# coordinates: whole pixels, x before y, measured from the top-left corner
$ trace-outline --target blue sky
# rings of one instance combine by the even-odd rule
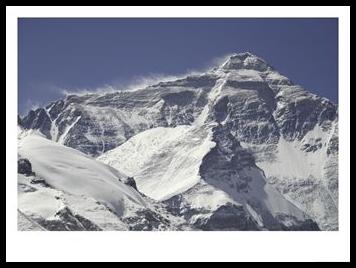
[[[18,20],[19,54],[19,113],[23,114],[33,107],[61,98],[64,90],[94,89],[108,85],[121,88],[145,77],[182,74],[194,70],[202,70],[212,65],[215,59],[230,53],[249,51],[263,58],[283,74],[312,92],[338,102],[338,19],[207,19],[140,19],[136,18],[126,19],[36,19],[24,18]]]

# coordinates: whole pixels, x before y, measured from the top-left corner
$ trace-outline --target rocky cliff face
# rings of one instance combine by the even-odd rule
[[[204,73],[154,85],[138,90],[96,94],[72,95],[31,112],[21,120],[21,125],[28,129],[37,129],[49,139],[64,145],[74,148],[100,160],[135,178],[138,190],[151,198],[164,202],[171,212],[182,217],[193,226],[205,230],[226,229],[252,230],[256,229],[285,230],[308,229],[336,230],[338,226],[338,178],[337,167],[338,149],[337,106],[328,100],[310,93],[280,74],[263,60],[249,53],[231,55],[222,65]]]

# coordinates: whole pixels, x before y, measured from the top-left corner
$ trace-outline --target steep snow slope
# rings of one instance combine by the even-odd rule
[[[178,126],[174,128],[165,128],[161,127],[148,130],[141,133],[135,136],[118,148],[118,150],[114,149],[99,157],[98,159],[118,169],[135,178],[139,190],[145,194],[157,200],[165,200],[190,188],[200,181],[198,174],[202,159],[215,144],[211,140],[211,138],[207,131],[200,131],[189,126]]]

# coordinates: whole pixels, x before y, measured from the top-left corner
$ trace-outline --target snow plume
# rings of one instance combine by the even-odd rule
[[[234,54],[230,53],[223,56],[215,58],[206,64],[206,65],[199,69],[189,69],[185,72],[180,74],[168,74],[152,73],[147,75],[137,76],[133,78],[130,82],[126,84],[121,84],[119,82],[117,87],[123,90],[127,90],[132,91],[141,89],[158,84],[158,83],[167,82],[173,81],[185,78],[185,77],[195,75],[199,75],[210,71],[222,65]]]
[[[30,110],[35,110],[42,106],[42,104],[40,102],[31,100],[32,99],[29,99],[26,104],[29,111]]]
[[[95,88],[85,88],[65,89],[61,90],[62,95],[66,96],[71,95],[76,95],[99,94],[112,93],[118,91],[133,91],[143,89],[147,87],[155,85],[159,83],[173,81],[184,78],[191,75],[199,74],[201,72],[195,71],[189,71],[189,72],[179,75],[155,74],[151,74],[139,76],[134,77],[127,82],[123,82],[118,80],[109,85],[108,84],[101,87]]]
[[[233,53],[229,53],[219,57],[214,58],[206,64],[200,69],[188,69],[180,74],[174,74],[152,73],[132,77],[132,78],[125,82],[120,79],[113,80],[112,84],[107,84],[97,88],[83,88],[65,89],[61,90],[61,93],[66,96],[69,95],[79,95],[96,94],[100,94],[111,93],[117,91],[133,91],[143,89],[164,82],[168,82],[177,80],[182,79],[188,76],[197,75],[205,73],[217,68],[227,61],[227,59],[233,55]]]
[[[207,66],[204,71],[209,71],[215,68],[217,68],[223,65],[234,53],[227,53],[229,54],[225,54],[225,55],[213,58]]]
[[[110,93],[114,92],[118,90],[117,88],[112,86],[113,85],[103,85],[105,86],[94,88],[81,88],[67,89],[63,89],[61,90],[61,94],[65,96],[72,95],[77,95],[82,96],[80,95],[95,94],[101,94]]]
[[[186,71],[179,74],[150,73],[148,74],[135,76],[127,81],[123,81],[120,79],[115,79],[109,84],[96,88],[85,88],[67,89],[61,91],[64,96],[75,94],[73,95],[99,94],[111,93],[117,91],[133,91],[143,89],[161,83],[173,81],[185,78],[185,77],[195,75],[199,75],[212,70],[221,66],[226,60],[234,54],[230,53],[219,57],[216,57],[200,68],[194,69],[187,69]]]
[[[145,88],[163,82],[167,82],[172,81],[183,78],[183,77],[187,76],[187,74],[177,75],[157,74],[151,73],[151,74],[139,76],[134,77],[130,82],[125,85],[121,85],[122,90],[126,90],[133,91]]]

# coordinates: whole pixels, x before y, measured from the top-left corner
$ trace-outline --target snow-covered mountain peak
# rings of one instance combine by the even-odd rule
[[[183,217],[188,224],[199,229],[270,229],[314,229],[308,219],[315,221],[321,229],[330,230],[337,229],[337,165],[338,149],[337,106],[324,98],[315,95],[294,84],[287,78],[274,69],[264,60],[248,52],[231,54],[222,65],[209,71],[161,81],[139,89],[77,95],[72,95],[31,112],[19,121],[24,129],[36,129],[53,142],[73,148],[102,161],[134,179],[138,190],[147,196],[165,204],[173,214]]]
[[[221,69],[226,71],[227,70],[249,69],[252,69],[258,71],[264,71],[271,70],[272,68],[266,61],[253,54],[249,52],[244,52],[242,53],[236,53],[229,56],[227,60],[222,64]]]

